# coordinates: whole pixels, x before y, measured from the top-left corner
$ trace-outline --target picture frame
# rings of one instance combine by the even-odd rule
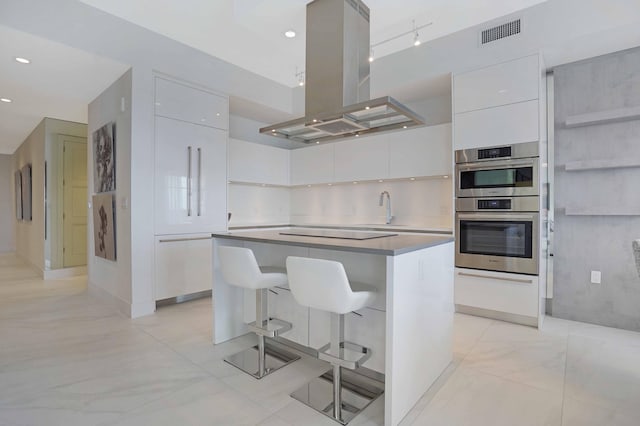
[[[109,122],[98,129],[92,134],[93,146],[94,170],[93,176],[94,178],[94,192],[97,193],[111,192],[116,190],[116,146],[115,142],[116,130],[116,126],[115,122]]]
[[[19,221],[23,219],[22,200],[22,174],[20,170],[16,170],[14,174],[15,195],[16,211],[16,219]]]
[[[21,183],[22,205],[22,219],[25,221],[32,221],[32,168],[31,164],[27,164],[21,168]]]

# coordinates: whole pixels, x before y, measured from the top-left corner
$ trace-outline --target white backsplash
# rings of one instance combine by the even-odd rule
[[[233,214],[228,226],[283,224],[290,224],[290,197],[291,189],[286,187],[274,187],[233,183],[228,184],[228,209]]]
[[[438,228],[452,228],[452,180],[439,177],[412,181],[408,180],[384,182],[366,182],[355,184],[316,185],[309,187],[296,187],[291,189],[291,221],[295,224],[384,224],[386,216],[386,199],[384,207],[379,206],[380,192],[388,191],[391,197],[393,220],[391,224]]]
[[[280,224],[384,224],[386,215],[386,199],[384,207],[379,206],[380,192],[389,191],[391,198],[393,219],[392,224],[419,227],[452,229],[452,183],[450,178],[429,178],[424,179],[381,182],[362,182],[355,184],[314,185],[310,187],[276,187],[229,183],[229,211],[233,213],[229,226]]]

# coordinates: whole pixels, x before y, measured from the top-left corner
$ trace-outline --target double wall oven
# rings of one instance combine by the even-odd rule
[[[540,217],[539,212],[539,174],[538,142],[507,146],[473,149],[456,151],[456,267],[538,275]]]

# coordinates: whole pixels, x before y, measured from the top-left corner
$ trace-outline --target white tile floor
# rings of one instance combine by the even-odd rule
[[[255,425],[272,426],[337,424],[288,397],[290,392],[328,368],[325,363],[307,357],[258,382],[223,362],[221,358],[251,345],[250,335],[213,348],[211,341],[211,305],[208,299],[162,308],[154,315],[136,320],[126,319],[86,292],[86,281],[82,278],[43,282],[14,255],[0,255],[0,425]],[[402,425],[471,425],[512,426],[541,425],[584,426],[640,425],[640,334],[551,318],[547,318],[543,331],[466,315],[455,315],[454,362],[403,421]],[[382,423],[382,401],[371,406],[353,425],[377,425]]]

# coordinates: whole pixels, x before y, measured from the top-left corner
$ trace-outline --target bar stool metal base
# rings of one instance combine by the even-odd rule
[[[291,394],[293,398],[334,420],[344,425],[348,423],[358,414],[384,393],[384,384],[349,370],[342,368],[341,377],[341,397],[342,403],[340,419],[335,418],[333,403],[334,399],[333,374],[334,370],[332,369],[314,379]]]
[[[264,346],[265,358],[264,374],[260,376],[259,367],[259,346],[252,347],[224,359],[224,361],[245,372],[251,375],[255,378],[260,379],[266,376],[300,358],[299,356],[275,347],[265,342]]]

